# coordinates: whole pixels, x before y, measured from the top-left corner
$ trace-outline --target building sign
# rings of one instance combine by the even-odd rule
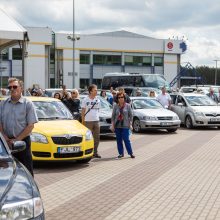
[[[181,40],[172,40],[168,39],[170,40],[164,40],[164,52],[170,54],[180,54],[184,53],[187,49],[187,46],[185,42]]]
[[[167,45],[168,50],[171,51],[172,51],[173,47],[173,43],[172,42],[168,42]]]

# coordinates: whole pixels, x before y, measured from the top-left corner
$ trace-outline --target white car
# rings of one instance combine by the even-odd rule
[[[216,127],[220,128],[220,105],[219,105],[206,95],[197,93],[173,93],[175,94],[171,94],[172,102],[171,109],[178,115],[180,119],[182,124],[184,124],[187,128],[191,128],[201,126],[212,127]]]
[[[164,108],[156,99],[148,97],[129,97],[131,98],[131,102],[133,114],[133,131],[135,132],[139,132],[144,129],[165,129],[169,132],[175,132],[180,125],[180,121],[179,118],[176,113]]]

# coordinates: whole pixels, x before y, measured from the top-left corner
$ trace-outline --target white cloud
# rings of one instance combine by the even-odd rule
[[[219,40],[220,32],[220,18],[219,14],[220,8],[220,4],[219,0],[192,0],[184,0],[186,1],[172,0],[167,1],[159,0],[75,0],[75,22],[76,32],[83,33],[94,33],[119,30],[123,29],[129,31],[157,38],[168,38],[173,36],[181,38],[183,36],[188,39],[186,42],[188,46],[188,50],[182,57],[182,61],[189,61],[194,65],[207,65],[214,66],[213,59],[220,59],[220,44]],[[72,0],[40,0],[36,1],[22,0],[0,0],[0,7],[25,26],[49,26],[55,31],[64,31],[68,32],[72,31],[72,15],[73,9]]]

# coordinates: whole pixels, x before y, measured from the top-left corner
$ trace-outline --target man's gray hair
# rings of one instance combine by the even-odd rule
[[[23,89],[23,85],[24,85],[22,80],[20,80],[16,78],[9,78],[8,80],[8,84],[12,82],[13,82],[17,81],[21,88],[22,87]]]

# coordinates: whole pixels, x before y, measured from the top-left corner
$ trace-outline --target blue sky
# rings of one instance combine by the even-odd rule
[[[215,66],[214,59],[220,59],[220,1],[218,0],[184,0],[186,1],[172,0],[167,1],[161,0],[75,0],[75,25],[76,32],[84,34],[97,33],[121,30],[126,30],[151,37],[168,39],[173,37],[181,39],[184,37],[188,46],[188,50],[182,57],[182,62],[191,62],[193,66],[202,65],[207,65],[211,67]],[[61,31],[72,32],[72,12],[73,14],[72,0],[39,0],[35,1],[25,0],[0,0],[0,8],[10,15],[24,26],[37,26],[42,27],[49,26],[55,31]]]

